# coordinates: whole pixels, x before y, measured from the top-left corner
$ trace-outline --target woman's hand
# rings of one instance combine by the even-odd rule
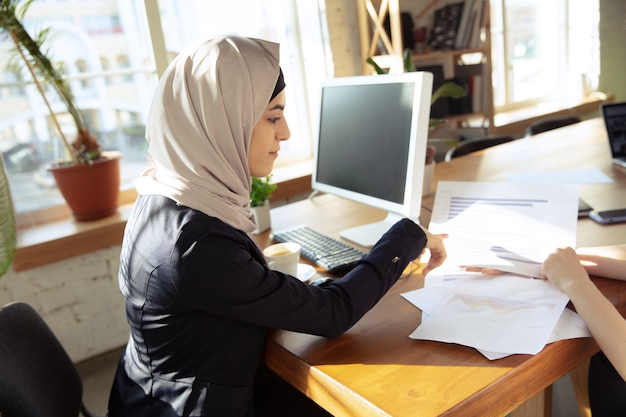
[[[576,248],[576,251],[579,259],[585,268],[588,274],[592,276],[597,276],[626,281],[626,244],[618,244],[614,245]]]
[[[449,236],[446,234],[438,234],[436,235],[431,233],[426,229],[422,227],[423,230],[426,235],[427,239],[426,249],[430,250],[430,257],[426,266],[423,268],[422,273],[425,276],[431,271],[442,264],[446,260],[447,254],[443,239],[447,238]]]
[[[569,247],[557,249],[554,253],[549,255],[542,265],[541,270],[542,278],[548,280],[568,295],[568,290],[574,283],[586,281],[589,277],[585,269],[581,263],[575,250]]]

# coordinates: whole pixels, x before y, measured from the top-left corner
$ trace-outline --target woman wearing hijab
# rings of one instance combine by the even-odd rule
[[[269,175],[282,142],[290,137],[283,111],[285,105],[284,82],[279,65],[279,44],[230,35],[200,43],[183,51],[164,72],[151,105],[146,134],[152,166],[137,182],[139,195],[125,231],[120,263],[119,284],[125,300],[130,332],[129,342],[120,360],[109,402],[109,416],[254,416],[253,384],[269,329],[282,329],[330,337],[339,336],[361,318],[393,285],[409,262],[417,258],[426,247],[432,253],[424,273],[441,264],[446,255],[441,237],[433,235],[408,219],[401,220],[387,232],[354,270],[324,288],[310,286],[293,277],[270,269],[249,233],[256,228],[248,203],[252,176]]]

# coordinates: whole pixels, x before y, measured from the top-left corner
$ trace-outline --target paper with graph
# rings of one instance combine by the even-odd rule
[[[439,182],[429,228],[432,233],[447,233],[446,246],[448,253],[447,266],[482,266],[539,278],[541,262],[558,247],[575,246],[578,203],[578,189],[576,185],[532,184],[497,182]]]
[[[460,344],[476,348],[489,359],[495,359],[512,354],[537,354],[550,340],[552,335],[568,301],[567,296],[546,281],[522,278],[510,275],[489,276],[478,274],[469,274],[464,279],[458,278],[452,283],[446,283],[403,294],[407,300],[421,309],[423,313],[422,322],[410,336],[415,339],[432,340]]]
[[[546,281],[530,278],[540,276],[540,266],[546,256],[558,247],[575,246],[578,198],[577,186],[541,184],[519,184],[488,182],[439,182],[429,229],[434,233],[446,233],[450,236],[445,240],[448,256],[446,262],[427,276],[424,288],[402,296],[423,311],[422,324],[409,336],[415,339],[433,340],[473,346],[491,360],[516,353],[536,354],[549,342],[564,337],[582,337],[588,335],[586,328],[568,314],[562,316],[568,300],[566,295]],[[466,266],[490,268],[490,274],[467,271]]]

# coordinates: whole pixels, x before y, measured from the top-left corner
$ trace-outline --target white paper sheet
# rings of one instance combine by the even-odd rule
[[[591,333],[584,322],[577,313],[567,308],[564,308],[546,344],[552,343],[560,340],[576,338],[591,337]],[[440,304],[447,302],[449,294],[440,288],[430,287],[431,288],[418,290],[402,294],[405,299],[422,310],[422,321],[426,320],[432,312],[438,308]],[[476,346],[470,346],[475,348],[489,360],[496,360],[517,353],[517,347],[512,348],[513,352],[494,352],[483,349],[476,348]],[[442,341],[448,337],[435,335],[434,337],[429,337],[428,340]],[[419,333],[414,333],[409,337],[419,339]],[[447,329],[441,332],[443,335]]]
[[[546,256],[558,247],[575,246],[578,203],[578,189],[577,185],[508,183],[500,182],[439,182],[429,228],[432,233],[447,233],[446,245],[448,258],[444,267],[471,266],[481,266],[534,277],[540,277],[540,266]]]
[[[530,277],[539,277],[541,262],[558,247],[575,246],[578,203],[578,187],[573,185],[478,182],[439,182],[429,229],[434,233],[447,233],[446,245],[448,253],[446,262],[427,276],[424,289],[403,294],[403,297],[423,311],[422,324],[409,336],[412,338],[457,343],[476,348],[490,360],[518,353],[534,354],[540,351],[547,343],[569,337],[585,337],[589,332],[564,309],[568,301],[567,296],[548,282]],[[509,272],[490,275],[467,271],[460,266],[480,266]]]
[[[551,336],[547,343],[549,344],[560,340],[587,337],[591,337],[591,334],[580,316],[568,308],[565,308],[559,319]],[[484,356],[491,360],[499,359],[511,355],[510,353],[501,353],[479,350]]]
[[[409,337],[416,339],[442,341],[470,346],[495,356],[500,357],[515,353],[536,354],[548,343],[568,301],[567,296],[548,282],[514,275],[501,275],[491,276],[474,273],[468,273],[464,278],[460,277],[418,290],[403,294],[403,297],[426,313],[427,317],[422,319],[422,323]]]
[[[593,184],[612,183],[612,179],[605,174],[600,170],[595,167],[590,169],[578,169],[554,171],[543,171],[519,172],[506,174],[507,180],[513,182],[536,183],[571,184]]]

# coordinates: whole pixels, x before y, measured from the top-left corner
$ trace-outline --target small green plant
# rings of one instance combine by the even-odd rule
[[[267,176],[264,178],[252,177],[252,183],[250,195],[251,207],[258,207],[264,205],[265,201],[269,199],[271,195],[277,187],[277,185],[270,182],[271,176]]]
[[[433,92],[431,100],[431,107],[439,98],[446,97],[457,98],[464,97],[466,94],[465,90],[460,86],[453,82],[449,81],[442,84],[437,90]],[[411,50],[407,48],[404,50],[403,59],[403,64],[404,72],[415,72],[416,70],[411,58]],[[372,66],[377,74],[387,74],[387,72],[382,68],[370,57],[365,61]],[[431,128],[444,122],[443,120],[437,119],[430,119],[429,126]]]

